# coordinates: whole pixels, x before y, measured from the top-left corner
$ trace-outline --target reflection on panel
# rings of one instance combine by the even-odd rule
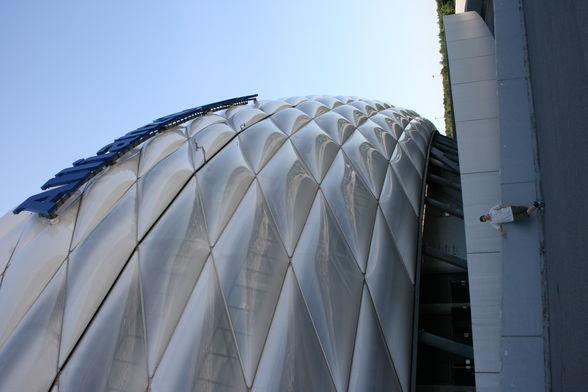
[[[60,352],[60,360],[63,361],[70,353],[77,341],[117,278],[136,245],[136,186],[133,186],[117,204],[109,214],[70,255],[68,263],[68,274],[66,306]]]
[[[19,241],[6,269],[0,288],[0,347],[4,344],[9,336],[17,326],[29,308],[43,291],[49,281],[66,259],[73,232],[74,223],[79,203],[75,203],[68,211],[59,218],[59,222],[53,221],[34,215],[27,221]]]
[[[147,365],[138,259],[136,255],[132,257],[117,283],[104,302],[100,311],[89,327],[64,367],[60,377],[61,389],[66,391],[107,390],[117,390],[132,391],[145,390],[147,386]]]
[[[149,373],[152,374],[164,351],[182,313],[202,268],[210,252],[201,204],[196,187],[196,182],[193,177],[162,217],[158,223],[139,246],[139,260],[143,287],[150,288],[143,291],[146,327],[148,342]]]
[[[349,392],[356,392],[370,391],[374,392],[390,392],[402,391],[395,371],[386,348],[384,337],[380,328],[378,320],[371,301],[369,291],[364,287],[361,306],[361,310],[355,345],[353,365],[349,386]]]
[[[0,391],[28,391],[47,390],[51,385],[56,374],[59,349],[59,343],[64,305],[66,269],[64,264],[58,271],[34,304],[28,311],[19,326],[6,343],[0,346],[0,373]]]
[[[186,307],[169,345],[153,379],[152,391],[167,391],[171,392],[182,391],[247,391],[240,365],[235,343],[212,261],[210,258],[202,273]]]
[[[332,165],[323,182],[321,187],[334,214],[341,227],[361,270],[365,271],[365,264],[371,240],[371,235],[377,204],[377,200],[360,178],[358,171],[354,169],[346,155],[340,152]]]
[[[228,391],[409,391],[418,214],[426,154],[434,127],[415,113],[380,102],[348,96],[308,96],[236,105],[200,116],[161,133],[131,150],[84,185],[57,213],[58,218],[50,221],[33,214],[7,215],[0,219],[0,390]]]
[[[294,269],[324,352],[338,390],[345,390],[349,374],[358,312],[361,295],[362,275],[333,216],[326,205],[322,195],[318,196],[311,211],[305,228],[293,259]]]
[[[289,269],[276,311],[253,388],[254,391],[336,391],[317,337],[297,283],[291,269]]]
[[[248,385],[251,384],[275,306],[288,262],[288,257],[279,236],[274,222],[256,181],[251,186],[247,194],[213,250],[213,254],[217,265],[220,283],[224,294]]]
[[[307,171],[304,165],[298,157],[290,142],[287,142],[280,150],[274,159],[264,169],[258,176],[259,182],[285,245],[288,255],[292,254],[306,220],[306,216],[312,205],[318,186],[315,180]]]
[[[366,273],[366,279],[388,346],[395,368],[404,390],[408,390],[410,375],[410,363],[405,360],[410,356],[411,348],[414,284],[405,269],[398,251],[396,243],[387,226],[383,215],[378,211],[368,266]]]

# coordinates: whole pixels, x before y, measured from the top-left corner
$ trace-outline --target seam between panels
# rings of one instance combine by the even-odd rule
[[[293,266],[292,264],[292,273],[294,278],[294,282],[296,285],[297,295],[299,295],[306,311],[309,319],[317,340],[322,356],[330,377],[331,384],[336,392],[337,390],[337,386],[334,379],[332,370],[326,355],[325,350],[322,343],[317,329],[306,300],[301,288]]]
[[[85,198],[85,193],[82,193],[78,206],[70,240],[70,243],[68,247],[68,254],[65,260],[66,268],[64,286],[63,290],[64,306],[61,319],[61,324],[59,338],[59,342],[57,360],[56,372],[55,377],[50,387],[51,390],[55,385],[59,386],[59,375],[61,374],[61,370],[59,367],[61,352],[61,347],[63,339],[63,331],[64,327],[67,302],[68,285],[70,262],[69,262],[73,244],[74,236],[75,235],[82,206],[82,204]]]
[[[391,235],[392,239],[392,244],[396,251],[398,256],[400,256],[399,262],[400,262],[403,271],[406,275],[408,281],[412,283],[410,279],[410,275],[407,270],[401,254],[398,248],[397,241],[389,227],[387,220],[382,211],[382,218],[384,219],[384,223],[388,229]],[[382,319],[381,318],[378,309],[373,302],[374,297],[371,292],[371,287],[366,277],[365,283],[370,293],[370,297],[372,298],[372,302],[376,316],[378,319],[380,326],[383,325]],[[381,211],[380,205],[378,205],[378,209]],[[385,338],[387,348],[388,348],[386,339]],[[386,335],[382,332],[384,337]],[[391,359],[391,353],[389,353],[390,357]]]
[[[330,215],[333,218],[332,221],[340,235],[351,257],[351,262],[358,271],[362,281],[365,282],[365,275],[358,262],[353,254],[353,250],[349,244],[344,232],[341,228],[339,223],[328,202],[326,197],[323,195],[325,209],[327,210],[327,218],[328,220]],[[331,373],[331,378],[335,387],[335,390],[338,390],[333,378],[332,371],[326,357],[324,348],[320,338],[309,308],[301,287],[299,283],[298,285],[301,296],[308,312],[308,314],[314,329],[326,363],[330,373]],[[363,290],[361,295],[360,295],[357,320],[359,320],[359,315],[361,308],[361,298],[363,295]],[[351,363],[353,361],[353,354],[355,347],[355,345],[352,351]],[[292,267],[293,274],[295,272],[293,265]],[[367,269],[367,259],[366,261],[366,271]],[[296,282],[298,282],[298,278],[296,276]],[[375,212],[377,215],[377,207]],[[356,322],[356,329],[358,324]],[[375,218],[374,220],[374,226],[375,224]],[[368,251],[368,257],[369,255],[369,249]],[[351,367],[349,371],[351,372]],[[370,246],[371,248],[371,241]]]
[[[20,243],[22,236],[24,232],[25,228],[23,228],[20,233],[16,242],[15,243],[14,248],[11,253],[7,261],[6,265],[2,271],[2,275],[0,277],[0,288],[2,287],[3,281],[7,271],[11,263],[12,259],[13,256],[16,251],[17,248]]]
[[[246,378],[244,369],[242,364],[243,375],[245,379],[245,383],[248,391],[252,391],[259,370],[259,366],[262,360],[265,351],[265,347],[269,338],[271,328],[274,322],[275,317],[280,300],[286,281],[287,274],[290,267],[294,273],[291,262],[289,262],[286,268],[282,278],[282,284],[281,284],[277,299],[273,308],[273,312],[266,332],[264,341],[261,348],[260,355],[257,362],[251,383],[251,387],[247,386]],[[232,330],[233,335],[235,333],[230,316],[228,312],[228,306],[225,301],[225,307],[227,305],[227,313]],[[235,345],[237,348],[238,355],[240,352],[235,336]],[[223,302],[225,300],[224,291],[223,293]]]
[[[369,302],[373,310],[377,320],[377,325],[376,327],[380,334],[380,337],[383,339],[387,356],[393,369],[396,380],[401,388],[402,388],[394,360],[393,360],[385,333],[383,329],[383,325],[382,320],[380,316],[380,313],[374,302],[373,298],[373,294],[371,293],[371,289],[366,280],[365,284],[369,295]]]
[[[422,245],[424,228],[423,228],[425,216],[425,205],[424,201],[426,196],[428,171],[428,164],[434,139],[438,131],[434,130],[429,137],[428,149],[425,159],[425,164],[421,186],[420,214],[418,218],[418,234],[417,243],[415,281],[415,289],[413,297],[413,329],[411,363],[411,368],[409,390],[412,391],[416,391],[417,350],[418,338],[419,303],[420,301],[420,278]]]
[[[138,249],[139,243],[137,242],[131,251],[127,259],[123,264],[117,276],[113,280],[111,285],[106,292],[104,296],[98,305],[94,313],[82,331],[78,339],[73,346],[70,352],[64,360],[62,368],[59,371],[56,377],[56,381],[61,374],[63,369],[67,366],[71,357],[72,357],[96,318],[119,280],[124,272],[133,256]],[[133,184],[138,188],[138,183]],[[136,200],[135,204],[138,205],[138,200]],[[139,208],[136,205],[135,208]]]
[[[369,187],[361,177],[358,170],[354,170],[358,172],[358,177],[363,186],[367,189],[368,193],[374,197],[375,203],[375,207],[373,215],[373,225],[369,228],[370,232],[370,237],[369,246],[367,250],[367,254],[365,256],[365,269],[366,271],[362,271],[360,264],[357,259],[355,260],[358,267],[359,267],[360,272],[364,277],[367,269],[367,265],[369,258],[370,249],[373,238],[373,233],[376,222],[379,203],[379,199],[375,196]],[[342,228],[336,216],[332,210],[330,211],[338,224],[342,234],[345,239],[345,233]],[[343,149],[341,148],[342,153],[348,161],[352,163],[352,162],[347,155]],[[330,208],[330,204],[325,196],[325,202]],[[351,250],[351,254],[353,254],[352,248],[348,242],[349,249]],[[382,184],[382,190],[383,188],[383,183]],[[384,180],[385,182],[385,175]]]
[[[204,218],[203,222],[204,226],[204,231],[209,249],[207,254],[204,259],[204,263],[197,276],[193,287],[183,307],[179,318],[171,332],[169,339],[158,363],[154,367],[153,372],[153,376],[148,375],[149,379],[149,388],[151,385],[151,380],[155,375],[171,341],[179,325],[186,308],[199,281],[203,271],[207,264],[209,257],[212,261],[212,248],[208,239],[208,229],[206,224],[206,220]],[[197,180],[195,178],[196,186],[196,190],[198,202],[200,210],[204,213],[203,209]],[[137,247],[137,251],[140,244],[138,242]],[[140,264],[140,256],[138,260]],[[145,329],[147,328],[145,322]],[[173,204],[173,201],[169,205]],[[141,242],[142,245],[142,239]],[[147,337],[147,331],[146,334]]]
[[[350,388],[350,383],[353,370],[354,363],[355,357],[355,350],[357,346],[357,342],[359,331],[359,323],[361,319],[363,297],[365,294],[364,286],[367,290],[367,283],[365,279],[365,275],[362,274],[362,286],[361,295],[359,299],[359,306],[357,310],[357,316],[355,322],[355,332],[353,342],[353,347],[351,351],[351,355],[350,362],[348,370],[347,383],[347,392]],[[367,261],[366,263],[366,270],[367,268]]]
[[[22,236],[27,226],[29,226],[30,222],[28,222],[24,224],[19,235],[14,245],[14,248],[11,253],[1,274],[0,279],[0,289],[2,286],[2,284],[8,268],[11,263],[13,257],[15,252],[19,245],[22,238]],[[33,215],[33,213],[30,213],[29,217],[22,220],[30,219]],[[73,232],[72,235],[73,237]]]
[[[149,391],[151,387],[151,378],[149,372],[149,356],[148,343],[147,326],[145,314],[145,308],[143,290],[143,286],[141,268],[140,255],[139,248],[138,245],[134,253],[137,255],[137,276],[139,288],[139,292],[141,307],[141,311],[143,327],[143,342],[145,350],[145,363],[144,363],[147,375],[147,391]]]
[[[238,346],[234,328],[230,313],[229,314],[228,306],[222,285],[221,285],[219,276],[218,275],[218,270],[216,266],[216,262],[211,248],[211,251],[208,257],[212,266],[215,281],[217,285],[223,306],[224,311],[229,325],[231,335],[233,339],[234,347],[241,370],[244,383],[247,391],[252,390],[247,384],[247,379],[245,373],[245,369],[243,365],[244,361],[243,361],[239,346]],[[194,291],[200,279],[200,276],[193,289]],[[260,358],[261,360],[261,353]],[[253,387],[253,380],[252,385]]]
[[[155,376],[171,342],[180,323],[182,319],[184,313],[200,279],[203,271],[206,266],[208,259],[212,257],[212,253],[210,249],[208,254],[206,257],[205,262],[199,273],[187,299],[183,307],[179,318],[171,332],[170,336],[162,353],[158,363],[154,367],[152,376],[148,374],[149,384],[149,388],[151,388],[151,381]],[[148,373],[149,370],[147,366]],[[145,328],[146,330],[146,323]]]
[[[264,193],[264,190],[259,179],[259,174],[263,169],[262,167],[258,173],[254,175],[254,179],[253,182],[257,182],[258,189],[264,203],[267,207],[268,212],[276,229],[277,235],[284,250],[288,258],[288,264],[290,264],[291,259],[293,256],[299,239],[304,229],[304,225],[303,224],[302,229],[298,235],[295,243],[292,249],[292,255],[288,254],[288,251],[285,243],[283,243],[289,239],[287,238],[283,239],[277,224],[277,220],[268,203]],[[293,147],[293,143],[289,140],[288,136],[272,157],[268,160],[264,166],[265,167],[270,161],[285,144],[289,142],[291,147]],[[302,160],[298,155],[298,153],[294,150],[297,160],[302,164],[308,175],[313,179],[312,173],[309,172],[305,166]],[[311,210],[314,203],[314,199],[313,197],[313,202],[309,208],[305,223]],[[317,192],[319,187],[317,183]],[[314,197],[316,196],[316,192],[314,192]]]

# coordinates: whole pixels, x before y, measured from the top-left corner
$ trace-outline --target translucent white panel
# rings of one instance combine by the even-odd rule
[[[239,132],[245,129],[269,116],[261,110],[249,107],[245,107],[244,109],[239,111],[230,117],[229,117],[229,122],[234,129]]]
[[[232,106],[225,110],[217,111],[216,114],[221,115],[222,115],[228,119],[230,118],[240,111],[248,109],[250,109],[255,106],[256,107],[257,106],[254,102],[253,104],[241,105],[236,105]]]
[[[353,98],[348,96],[344,96],[338,95],[339,96],[335,96],[335,98],[345,104],[346,104],[353,101]]]
[[[171,341],[152,381],[152,391],[156,392],[199,391],[247,391],[238,356],[237,351],[212,261],[209,261],[204,268]]]
[[[194,171],[190,154],[190,147],[189,143],[185,143],[173,153],[164,159],[143,177],[138,181],[139,197],[138,234],[138,239],[142,238],[147,231],[186,183]]]
[[[383,110],[390,107],[390,105],[381,101],[377,100],[364,100],[365,102],[369,101],[378,111]]]
[[[65,315],[62,340],[60,350],[60,365],[68,355],[112,286],[136,245],[136,186],[133,186],[115,206],[108,215],[71,254],[68,264],[68,282]]]
[[[422,179],[408,156],[402,148],[397,147],[394,152],[390,161],[390,165],[394,170],[403,187],[404,192],[407,196],[414,212],[417,217],[419,213],[421,194],[421,187]]]
[[[348,104],[354,107],[369,117],[377,113],[377,109],[376,109],[374,104],[368,100],[362,100],[358,101],[355,101]]]
[[[75,218],[78,208],[78,202],[63,211],[60,217],[51,221],[35,214],[28,219],[20,239],[6,268],[0,289],[0,307],[1,311],[0,324],[0,346],[2,346],[24,315],[40,294],[67,257],[72,236]]]
[[[248,385],[251,385],[284,277],[288,262],[288,257],[279,237],[278,232],[257,183],[254,182],[214,248],[213,253],[218,270],[220,283],[224,294]]]
[[[400,136],[404,129],[398,122],[394,120],[389,117],[384,115],[381,112],[373,116],[369,119],[374,122],[383,129],[389,132],[393,137],[396,141]]]
[[[261,169],[285,141],[287,137],[276,125],[272,120],[268,118],[261,121],[255,124],[243,132],[239,136],[240,144],[243,154],[256,174]]]
[[[25,211],[18,214],[14,214],[11,210],[4,215],[0,219],[0,238],[3,238],[13,231],[18,228],[19,228],[21,231],[25,222],[32,214],[31,212]]]
[[[392,168],[390,168],[387,173],[380,200],[380,207],[387,222],[393,236],[398,244],[400,253],[413,282],[416,259],[416,241],[418,233],[418,219],[408,198],[404,192],[401,184]]]
[[[146,142],[141,151],[141,155],[139,167],[139,176],[142,177],[159,162],[177,149],[182,143],[186,142],[187,138],[182,132],[176,131],[168,131],[153,138]]]
[[[62,390],[71,391],[107,390],[120,391],[144,391],[147,387],[147,367],[139,271],[137,257],[133,256],[87,331],[65,365],[60,376],[60,385]]]
[[[342,104],[344,103],[334,97],[330,96],[323,96],[318,98],[315,100],[327,106],[330,109],[336,108],[338,106],[344,105]]]
[[[314,121],[301,128],[296,134],[292,135],[290,139],[295,147],[299,155],[315,178],[317,182],[321,182],[332,163],[339,149],[339,145],[326,134],[321,129]]]
[[[204,149],[196,144],[193,139],[189,139],[188,143],[191,155],[192,163],[193,167],[195,171],[200,169],[205,163],[205,158]]]
[[[389,159],[397,143],[390,133],[383,129],[377,124],[371,120],[367,120],[363,125],[358,128],[358,131],[385,157]]]
[[[199,189],[202,199],[203,207],[211,244],[215,243],[222,230],[242,199],[254,178],[254,174],[242,155],[238,140],[234,140],[198,172],[197,177],[199,184]]]
[[[389,231],[382,214],[378,213],[366,276],[366,280],[370,290],[397,374],[404,390],[408,391],[410,380],[412,337],[413,328],[412,324],[414,293],[414,271],[409,279],[395,244],[401,246],[404,244],[396,242]]]
[[[280,298],[260,363],[253,388],[254,392],[277,391],[336,391],[311,320],[308,313],[292,270],[289,268]]]
[[[236,133],[228,124],[219,122],[208,126],[202,129],[193,136],[192,140],[197,148],[201,148],[204,150],[205,160],[209,160],[226,144],[234,137],[236,136]]]
[[[296,108],[308,115],[309,117],[314,118],[328,112],[329,108],[319,102],[313,100],[309,100],[298,105]]]
[[[145,317],[148,345],[149,374],[152,375],[168,343],[196,282],[204,263],[210,252],[202,209],[196,188],[196,181],[193,177],[146,237],[139,248],[139,256],[143,288],[149,288],[143,292]]]
[[[303,126],[309,123],[311,119],[307,114],[298,109],[294,108],[289,108],[276,113],[271,117],[271,118],[283,132],[289,135],[295,133]]]
[[[31,218],[31,213],[27,212],[22,212],[19,214],[14,214],[10,211],[0,219],[0,274],[3,273],[16,247],[21,234],[28,222],[26,221]]]
[[[367,119],[367,115],[353,106],[349,105],[344,105],[336,108],[333,111],[341,115],[356,127],[362,125]]]
[[[294,106],[298,105],[303,102],[307,101],[309,99],[302,97],[290,97],[285,99],[284,100],[284,101]]]
[[[342,147],[347,156],[352,163],[354,168],[358,171],[362,178],[369,187],[373,195],[377,198],[379,198],[388,166],[388,160],[381,154],[377,150],[373,145],[369,143],[363,135],[359,132],[354,132],[352,135]]]
[[[392,124],[394,123],[398,125],[398,129],[405,129],[408,124],[410,120],[410,119],[405,116],[406,115],[401,114],[398,108],[393,108],[395,109],[388,109],[381,112],[380,113],[388,118],[388,122]]]
[[[419,128],[426,128],[421,119],[413,119],[405,131],[410,137],[417,145],[422,155],[426,155],[428,144],[428,132],[419,132]]]
[[[362,275],[356,262],[322,196],[318,194],[301,237],[292,261],[303,295],[307,304],[336,386],[338,390],[346,390],[350,369],[363,281]]]
[[[98,178],[85,189],[83,195],[77,219],[71,248],[73,249],[78,245],[81,240],[85,238],[108,213],[114,205],[128,190],[137,181],[137,174],[139,159],[138,151],[123,162],[115,164],[106,169],[103,175]]]
[[[19,326],[5,344],[0,347],[0,375],[0,391],[45,391],[49,389],[57,372],[57,362],[64,303],[66,269],[64,264],[57,272],[23,319]]]
[[[425,159],[425,155],[421,152],[416,143],[413,139],[408,136],[407,132],[404,132],[399,140],[398,147],[399,145],[403,149],[407,156],[409,161],[410,161],[420,177],[424,174]]]
[[[376,212],[377,202],[374,197],[344,154],[340,152],[337,156],[321,185],[324,194],[339,223],[356,259],[362,271],[364,271],[370,244],[372,230]]]
[[[349,386],[349,392],[362,392],[366,391],[375,392],[386,392],[391,391],[396,392],[402,392],[395,370],[391,362],[377,317],[372,304],[368,290],[364,288],[359,323],[355,345],[353,364]]]
[[[260,105],[259,109],[269,115],[270,115],[278,111],[279,111],[283,110],[292,106],[291,104],[282,100],[273,100],[268,102],[261,105]]]
[[[196,119],[191,122],[188,129],[188,133],[189,137],[191,137],[201,130],[213,124],[222,123],[226,123],[226,118],[218,114],[210,113]]]
[[[333,110],[314,119],[315,122],[320,126],[322,130],[326,133],[335,141],[340,145],[343,144],[355,129],[351,122],[350,122],[339,114],[334,112]]]
[[[287,142],[261,172],[258,177],[259,182],[286,248],[288,254],[292,255],[293,251],[306,220],[307,215],[312,205],[318,186],[315,180],[307,171],[295,152],[290,142]]]

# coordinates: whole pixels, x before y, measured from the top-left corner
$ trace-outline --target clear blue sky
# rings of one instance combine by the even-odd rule
[[[37,193],[44,182],[77,159],[94,155],[97,150],[117,137],[160,116],[219,100],[255,93],[266,99],[313,94],[352,95],[375,99],[411,109],[430,119],[443,132],[443,116],[437,17],[433,0],[383,0],[215,1],[161,1],[141,0],[89,2],[64,0],[55,2],[32,0],[0,2],[0,133],[0,215]]]

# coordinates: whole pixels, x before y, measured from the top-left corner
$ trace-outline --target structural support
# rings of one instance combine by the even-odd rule
[[[466,309],[470,307],[470,304],[461,302],[462,303],[449,303],[427,304],[420,304],[419,310],[421,315],[451,315],[453,309]]]
[[[459,174],[459,167],[457,163],[450,159],[441,151],[435,147],[434,146],[431,150],[431,154],[437,159],[442,162],[449,167],[454,171]]]
[[[433,199],[427,196],[425,200],[427,204],[440,210],[448,213],[452,215],[460,218],[463,219],[463,211],[459,208],[453,205]]]
[[[453,168],[450,166],[449,166],[437,159],[432,157],[430,157],[429,160],[429,164],[433,166],[435,166],[443,170],[445,170],[459,175],[459,171],[457,171]]]
[[[467,358],[473,358],[473,347],[442,337],[423,331],[419,331],[419,342],[429,346],[434,347],[441,350]]]
[[[448,254],[430,246],[424,245],[423,248],[423,254],[430,257],[441,260],[453,265],[461,268],[467,271],[467,261],[463,259],[453,255]]]
[[[461,187],[459,181],[452,181],[444,177],[439,176],[431,173],[428,173],[427,179],[432,182],[434,182],[438,184],[450,187],[460,192],[461,192]]]

